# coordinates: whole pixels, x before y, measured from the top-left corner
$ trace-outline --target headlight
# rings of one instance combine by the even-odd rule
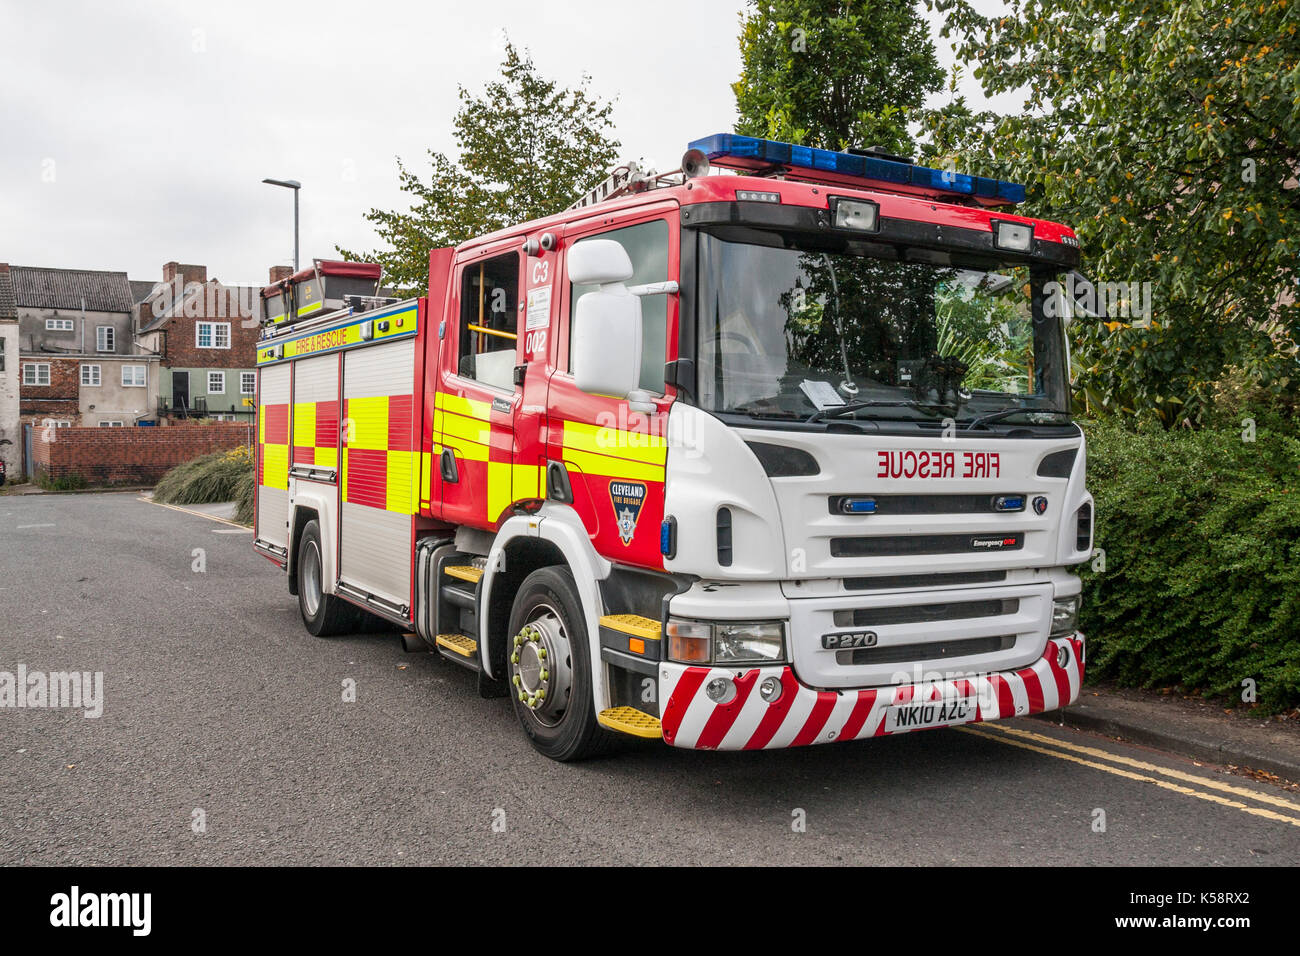
[[[760,662],[780,660],[783,656],[783,625],[778,622],[742,622],[738,623],[720,623],[715,626],[714,651],[714,663]]]
[[[760,663],[783,660],[784,656],[784,624],[780,622],[728,622],[710,623],[670,618],[667,625],[669,660],[685,663],[714,663],[719,664]]]
[[[1050,633],[1052,637],[1059,637],[1071,635],[1077,630],[1078,615],[1082,599],[1077,595],[1072,597],[1054,599],[1051,629]]]

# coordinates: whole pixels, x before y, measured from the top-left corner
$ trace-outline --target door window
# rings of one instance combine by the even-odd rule
[[[519,257],[516,252],[464,266],[461,287],[461,312],[458,375],[499,389],[510,390],[513,386],[513,369],[515,365],[519,295]]]

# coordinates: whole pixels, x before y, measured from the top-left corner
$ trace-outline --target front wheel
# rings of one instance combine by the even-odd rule
[[[507,674],[515,713],[535,749],[546,756],[559,761],[581,760],[609,750],[617,739],[597,724],[593,696],[593,671],[582,607],[572,575],[566,568],[548,567],[532,572],[524,581],[516,594],[510,617]]]

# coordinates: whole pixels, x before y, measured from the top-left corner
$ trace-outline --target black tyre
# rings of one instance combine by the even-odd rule
[[[300,612],[306,629],[315,636],[322,637],[358,631],[362,625],[364,612],[340,598],[323,592],[323,571],[322,548],[319,523],[315,518],[306,524],[299,540],[297,562],[297,577]]]
[[[618,743],[616,736],[598,725],[594,708],[592,666],[588,646],[588,636],[575,583],[567,568],[547,567],[529,574],[518,590],[511,610],[507,651],[507,674],[514,711],[536,751],[558,761],[577,761],[606,752]]]

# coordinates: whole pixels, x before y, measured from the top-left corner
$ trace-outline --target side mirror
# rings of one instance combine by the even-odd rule
[[[568,276],[572,284],[598,284],[598,290],[581,295],[576,304],[571,331],[571,366],[577,387],[587,393],[625,399],[638,391],[641,366],[642,338],[642,319],[640,299],[631,293],[623,283],[634,274],[630,259],[621,244],[612,240],[590,240],[573,245],[568,252]]]

